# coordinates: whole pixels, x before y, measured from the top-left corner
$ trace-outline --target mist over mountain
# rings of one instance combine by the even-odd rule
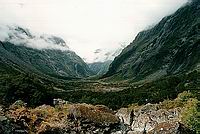
[[[103,49],[96,49],[94,52],[94,60],[93,58],[92,63],[88,63],[89,68],[94,72],[94,74],[99,76],[105,74],[107,72],[110,65],[116,56],[118,56],[126,46],[125,45],[121,45],[121,46],[111,50],[105,49],[107,48]]]
[[[0,36],[1,44],[0,48],[1,54],[1,63],[13,67],[17,66],[19,68],[23,71],[39,73],[56,77],[61,77],[65,78],[69,77],[73,78],[84,77],[91,75],[89,68],[85,62],[77,55],[72,51],[69,48],[65,42],[62,38],[51,35],[40,35],[31,33],[29,30],[18,26],[0,26]]]
[[[94,52],[94,57],[93,62],[103,62],[111,60],[114,60],[115,57],[118,56],[125,47],[125,45],[121,45],[121,46],[111,50],[105,48],[103,49],[96,49]]]
[[[60,38],[52,35],[44,35],[46,34],[40,35],[38,37],[38,33],[33,34],[28,30],[30,29],[23,28],[19,26],[15,25],[3,25],[3,23],[0,27],[0,40],[3,42],[8,42],[12,43],[16,45],[22,46],[22,45],[27,47],[36,49],[40,50],[51,49],[55,49],[65,51],[69,50],[69,48],[63,39]]]
[[[177,11],[173,14],[162,19],[157,25],[150,29],[142,31],[138,34],[133,42],[123,50],[121,54],[115,58],[110,67],[105,77],[116,77],[124,79],[143,79],[145,78],[150,79],[154,79],[169,75],[192,71],[194,69],[198,69],[200,56],[198,51],[200,43],[199,37],[200,13],[200,2],[196,0],[189,3]]]
[[[88,59],[85,61],[92,63],[94,58],[93,52],[97,49],[107,49],[103,51],[108,51],[113,50],[121,46],[121,42],[126,42],[126,46],[131,42],[138,32],[150,25],[155,24],[160,21],[162,17],[168,15],[172,13],[185,3],[188,1],[186,0],[155,0],[151,1],[147,0],[101,0],[88,0],[84,1],[80,0],[59,0],[59,2],[52,0],[0,0],[0,7],[1,11],[0,13],[1,23],[8,24],[16,24],[30,29],[39,33],[49,33],[56,36],[61,37],[66,41],[68,46],[82,58]]]
[[[7,10],[16,11],[15,17],[21,19],[26,16],[26,24],[31,17],[32,24],[39,23],[43,34],[33,32],[25,27],[16,25],[0,25],[0,134],[200,134],[200,40],[200,0],[191,0],[174,13],[165,17],[156,25],[152,25],[152,20],[156,23],[158,18],[152,13],[164,14],[165,10],[164,8],[169,6],[173,8],[177,7],[176,3],[185,3],[180,0],[157,0],[153,1],[145,0],[100,0],[76,0],[62,0],[58,1],[40,0],[28,0],[30,1],[18,0],[14,1],[8,0],[2,0],[0,3],[0,9],[5,12],[3,4]],[[134,37],[134,33],[141,28],[141,24],[136,24],[137,28],[131,28],[127,25],[133,23],[144,22],[138,19],[144,19],[143,12],[147,18],[145,23],[151,26],[139,33],[129,45],[118,45],[127,43],[119,43],[119,41],[124,42],[124,36],[131,35],[130,37]],[[54,35],[55,30],[61,32],[77,33],[83,37],[89,37],[89,39],[74,36],[66,42],[61,36]],[[44,34],[44,30],[40,19],[48,20],[45,26],[52,22],[56,29],[50,34]],[[92,53],[86,55],[84,60],[71,50],[70,40],[74,43],[76,50],[82,49]],[[122,25],[128,26],[122,31],[111,27],[115,25],[119,28],[123,29],[120,24],[124,22],[129,22]],[[77,26],[75,31],[67,29],[68,26]],[[73,8],[75,12],[67,12],[68,8]],[[134,32],[123,34],[123,32],[131,30]],[[17,4],[22,9],[16,8],[16,2],[22,2]],[[120,33],[120,39],[113,35]],[[31,9],[35,10],[28,15],[25,11],[30,13]],[[0,16],[6,16],[10,13],[3,15],[0,11]],[[36,23],[34,16],[39,20]],[[132,18],[132,13],[137,16]],[[100,25],[106,25],[103,29]],[[131,12],[134,10],[139,12]],[[91,61],[88,63],[83,61]],[[77,22],[79,26],[75,25]],[[122,13],[126,10],[125,14]],[[36,15],[42,16],[41,18]]]

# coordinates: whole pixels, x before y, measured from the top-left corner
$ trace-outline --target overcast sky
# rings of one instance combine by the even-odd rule
[[[100,48],[110,50],[117,48],[121,45],[128,45],[134,38],[138,32],[158,22],[163,17],[172,13],[185,3],[188,1],[186,0],[0,0],[0,23],[14,23],[18,25],[24,26],[36,32],[52,34],[62,37],[67,43],[70,48],[83,58],[86,58],[89,63],[94,59],[93,54],[95,50]]]

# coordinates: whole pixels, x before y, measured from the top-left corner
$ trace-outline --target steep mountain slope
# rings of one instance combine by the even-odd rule
[[[69,49],[64,40],[58,37],[49,35],[44,35],[38,36],[34,35],[27,30],[17,26],[4,26],[0,28],[1,33],[0,36],[1,41],[0,46],[0,62],[6,70],[5,66],[9,66],[10,68],[14,68],[15,70],[19,70],[27,72],[43,74],[55,77],[61,77],[65,78],[69,77],[74,78],[86,77],[92,74],[89,68],[85,62],[78,56],[74,52]]]
[[[166,17],[161,20],[157,25],[150,29],[140,32],[135,39],[129,46],[125,48],[119,56],[115,58],[110,67],[109,70],[104,77],[108,77],[111,76],[116,78],[131,79],[140,80],[138,79],[149,78],[154,79],[162,76],[180,73],[187,72],[194,69],[199,68],[200,58],[200,0],[194,0],[180,9],[172,15]]]
[[[112,62],[113,61],[109,60],[104,62],[99,62],[89,63],[88,65],[90,69],[90,70],[94,72],[94,74],[98,75],[102,75],[106,73],[108,70],[109,66]]]

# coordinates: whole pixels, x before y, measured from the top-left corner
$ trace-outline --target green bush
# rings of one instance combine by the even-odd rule
[[[182,121],[191,129],[195,131],[196,131],[197,134],[200,134],[200,103],[197,99],[193,98],[190,98],[187,102],[184,108],[184,112],[182,114]]]

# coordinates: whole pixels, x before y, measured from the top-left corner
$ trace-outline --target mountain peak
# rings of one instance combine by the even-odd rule
[[[62,38],[52,35],[50,35],[44,34],[40,36],[40,38],[45,40],[45,41],[50,43],[59,45],[60,46],[65,47],[69,49],[69,48],[66,43]]]

